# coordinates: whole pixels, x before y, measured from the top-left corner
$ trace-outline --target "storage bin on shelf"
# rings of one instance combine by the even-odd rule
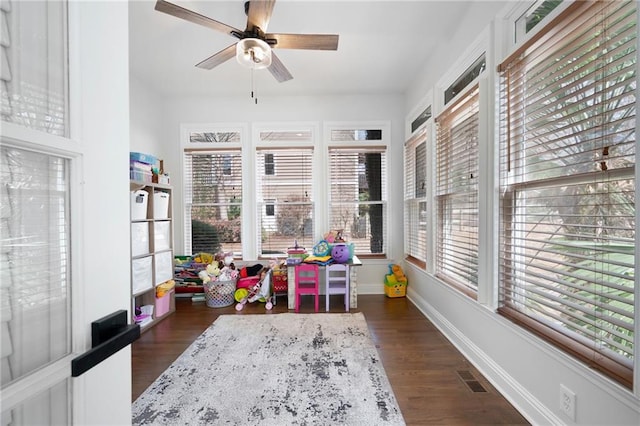
[[[159,318],[167,314],[170,310],[171,301],[171,297],[174,291],[173,288],[165,293],[162,297],[156,297],[155,304],[156,318]]]
[[[131,220],[143,220],[147,219],[148,192],[143,190],[130,191]]]
[[[156,219],[168,219],[168,211],[170,194],[168,192],[158,191],[153,194],[153,217]]]
[[[137,162],[145,164],[154,165],[157,163],[158,159],[154,156],[146,153],[136,152],[130,152],[130,162]]]
[[[217,308],[229,306],[235,302],[234,295],[236,287],[236,280],[231,280],[227,281],[210,281],[203,284],[207,307]]]
[[[131,256],[137,256],[144,255],[150,253],[150,249],[149,224],[146,222],[137,222],[135,223],[131,223]]]
[[[133,259],[131,263],[132,273],[132,292],[136,294],[153,288],[153,283],[152,256],[145,256],[137,259]]]
[[[153,168],[156,167],[158,160],[155,156],[149,154],[137,152],[130,152],[130,179],[141,182],[153,182]]]
[[[142,170],[138,168],[130,167],[130,179],[135,181],[142,182],[152,182],[153,180],[153,173],[150,171]]]

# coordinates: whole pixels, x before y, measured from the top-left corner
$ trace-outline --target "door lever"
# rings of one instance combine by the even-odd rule
[[[92,368],[131,343],[140,337],[140,326],[137,324],[127,324],[127,310],[119,310],[111,314],[101,318],[91,323],[92,348],[83,354],[75,358],[71,361],[72,377],[77,377]]]

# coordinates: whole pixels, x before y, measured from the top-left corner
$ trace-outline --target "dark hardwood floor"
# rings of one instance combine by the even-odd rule
[[[407,298],[388,298],[383,295],[360,295],[358,299],[358,310],[364,314],[407,425],[524,425],[529,424],[421,313]],[[132,346],[133,391],[132,402],[221,314],[265,314],[265,309],[262,303],[249,304],[239,313],[232,306],[224,308],[208,308],[204,302],[192,303],[190,299],[176,299],[176,312],[143,334]],[[288,311],[284,296],[269,314],[275,314]],[[312,298],[307,298],[300,312],[312,312]],[[332,312],[341,312],[339,296],[333,296],[337,298],[332,304]],[[324,311],[324,298],[320,309]]]

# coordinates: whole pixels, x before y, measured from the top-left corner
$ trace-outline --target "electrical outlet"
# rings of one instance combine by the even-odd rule
[[[570,420],[575,421],[576,409],[576,394],[562,384],[560,386],[560,409]]]

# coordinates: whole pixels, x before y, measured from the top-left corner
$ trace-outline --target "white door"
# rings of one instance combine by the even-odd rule
[[[0,355],[2,378],[1,425],[129,424],[130,420],[131,377],[130,346],[126,347],[80,376],[71,378],[71,361],[91,348],[90,323],[115,311],[129,308],[129,230],[128,159],[129,143],[127,2],[33,1],[0,0],[2,65],[0,69],[2,125],[0,147]]]

